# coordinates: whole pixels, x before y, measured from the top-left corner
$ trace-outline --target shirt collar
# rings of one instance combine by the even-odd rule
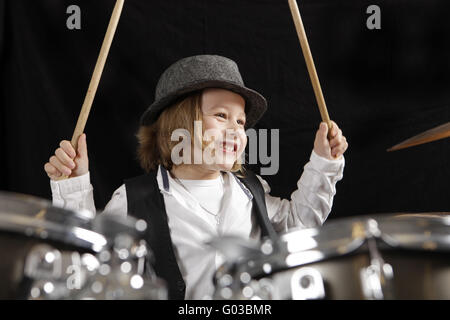
[[[159,187],[161,191],[165,191],[166,193],[171,194],[170,187],[168,172],[162,165],[159,165],[158,170],[157,178]],[[235,180],[236,182],[247,197],[249,201],[253,200],[253,196],[251,192],[236,176],[236,175],[230,172],[226,172],[230,177],[231,174],[232,178],[229,180],[231,181]]]

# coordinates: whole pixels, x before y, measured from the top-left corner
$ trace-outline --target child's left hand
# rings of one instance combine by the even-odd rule
[[[320,126],[316,134],[314,145],[314,150],[316,154],[327,159],[331,160],[335,160],[340,159],[348,147],[347,139],[342,134],[342,132],[334,121],[331,121],[332,127],[330,136],[330,140],[328,140],[328,127],[325,122],[321,122]]]

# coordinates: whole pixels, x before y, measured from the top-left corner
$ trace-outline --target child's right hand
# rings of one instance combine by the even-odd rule
[[[44,165],[44,169],[51,180],[56,180],[63,175],[71,178],[86,174],[89,170],[87,146],[86,139],[86,135],[82,134],[79,138],[78,143],[78,152],[75,151],[70,141],[64,140],[60,142],[60,147],[56,150],[54,155],[50,157],[49,161]]]

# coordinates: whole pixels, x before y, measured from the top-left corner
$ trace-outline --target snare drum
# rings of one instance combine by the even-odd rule
[[[293,230],[281,235],[278,243],[264,242],[251,250],[249,255],[228,262],[215,274],[216,289],[214,299],[250,299],[254,298],[273,299],[450,299],[450,217],[443,215],[409,214],[386,214],[330,220],[319,228]]]
[[[142,237],[146,227],[145,222],[130,217],[124,218],[104,213],[97,216],[90,211],[76,210],[68,210],[52,206],[49,201],[31,196],[0,191],[0,253],[2,257],[0,264],[0,299],[167,299],[167,290],[164,282],[155,276],[151,264],[152,254]]]

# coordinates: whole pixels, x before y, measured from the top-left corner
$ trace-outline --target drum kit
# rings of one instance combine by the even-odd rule
[[[212,239],[209,244],[223,255],[225,263],[214,274],[214,293],[212,298],[216,300],[249,300],[364,299],[450,299],[450,213],[415,214],[402,213],[352,217],[330,220],[319,228],[293,229],[280,235],[275,241],[267,239],[259,241],[227,236]],[[0,252],[3,259],[0,263],[0,299],[69,300],[110,300],[127,299],[164,300],[168,298],[167,284],[155,274],[153,267],[153,253],[144,240],[145,222],[131,217],[124,218],[111,214],[96,214],[83,210],[74,211],[52,206],[48,200],[16,193],[0,192]]]
[[[212,241],[211,245],[222,252],[227,261],[215,274],[216,289],[214,299],[292,299],[307,300],[326,299],[337,300],[348,299],[352,300],[409,299],[419,300],[438,299],[450,299],[450,215],[434,213],[436,214],[388,214],[338,219],[327,222],[320,228],[291,230],[281,236],[277,243],[267,240],[261,243],[244,242],[240,239],[229,237]]]
[[[32,196],[6,192],[0,192],[0,250],[2,258],[0,265],[0,299],[22,299],[45,300],[74,299],[116,300],[125,299],[167,299],[167,290],[164,281],[156,276],[152,268],[152,253],[142,238],[147,225],[144,221],[131,218],[123,218],[109,214],[95,216],[92,212],[84,210],[72,211],[52,206],[49,201]]]

